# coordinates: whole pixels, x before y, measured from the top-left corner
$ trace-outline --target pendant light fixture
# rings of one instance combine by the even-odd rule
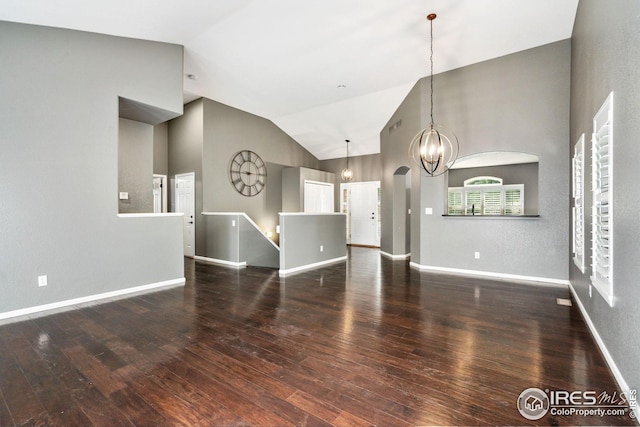
[[[341,171],[341,177],[343,181],[351,181],[353,177],[353,172],[349,167],[349,140],[345,140],[347,145],[347,155],[346,160],[347,164],[345,168]]]
[[[447,171],[453,164],[457,157],[459,148],[457,138],[452,131],[444,127],[434,124],[433,103],[433,21],[437,15],[433,13],[426,16],[430,23],[430,126],[420,131],[413,139],[409,147],[409,152],[410,158],[430,176],[437,176]]]

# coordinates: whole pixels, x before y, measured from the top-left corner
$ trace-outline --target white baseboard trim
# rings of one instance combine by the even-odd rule
[[[347,260],[347,255],[323,261],[305,265],[288,269],[279,269],[279,276],[285,276],[294,273],[308,270],[320,267],[326,265],[334,263],[341,262]]]
[[[625,396],[629,396],[630,388],[616,364],[612,356],[608,350],[591,319],[583,304],[579,298],[572,284],[570,282],[569,286],[573,299],[576,303],[596,343],[604,357],[607,364],[620,388],[625,394]],[[635,410],[636,419],[640,419],[640,408],[638,405]]]
[[[420,270],[458,274],[470,276],[476,276],[501,279],[534,282],[537,284],[545,286],[560,286],[564,287],[569,286],[570,282],[567,280],[530,276],[511,274],[492,272],[481,271],[462,269],[444,267],[428,266],[410,262],[410,266]]]
[[[380,254],[384,256],[392,259],[397,260],[405,259],[405,260],[410,258],[411,254],[412,253],[402,254],[398,254],[396,255],[385,252],[381,250],[380,253]]]
[[[186,278],[180,278],[129,288],[67,300],[21,309],[0,313],[0,320],[8,319],[12,318],[29,316],[37,313],[52,312],[65,308],[81,308],[73,306],[81,306],[89,303],[137,293],[142,293],[167,287],[185,286]],[[48,315],[53,313],[44,313]]]
[[[241,268],[246,267],[247,265],[246,261],[244,262],[235,262],[231,261],[212,258],[200,256],[194,256],[194,260],[210,263],[222,265],[230,267]]]

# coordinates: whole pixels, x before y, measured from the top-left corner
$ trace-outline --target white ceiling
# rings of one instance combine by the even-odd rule
[[[439,14],[434,23],[434,73],[441,72],[571,37],[578,0],[168,0],[0,0],[0,20],[29,23],[181,44],[185,46],[185,74],[195,74],[196,80],[184,79],[185,102],[203,96],[269,119],[320,159],[344,157],[346,152],[345,139],[351,139],[350,156],[379,153],[379,133],[416,81],[428,74],[429,22],[424,18],[431,12]]]

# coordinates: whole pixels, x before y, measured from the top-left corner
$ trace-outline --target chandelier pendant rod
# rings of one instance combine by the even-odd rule
[[[457,138],[453,132],[443,126],[435,124],[434,117],[434,57],[433,34],[433,20],[438,16],[434,13],[430,13],[427,18],[430,22],[430,48],[429,52],[430,70],[429,80],[430,110],[430,121],[429,126],[419,132],[413,139],[409,145],[409,156],[412,161],[430,176],[437,176],[447,171],[452,166],[456,159],[459,149]]]
[[[430,14],[427,18],[430,22],[430,127],[433,128],[434,124],[433,111],[434,107],[433,106],[433,92],[434,94],[433,85],[434,64],[433,57],[433,20],[436,18],[437,14]]]

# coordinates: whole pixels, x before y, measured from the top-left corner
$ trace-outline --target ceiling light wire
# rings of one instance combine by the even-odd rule
[[[430,13],[427,18],[430,22],[430,51],[429,55],[430,67],[430,120],[429,127],[422,130],[414,137],[409,146],[409,155],[410,159],[430,176],[438,176],[449,170],[457,158],[459,147],[457,138],[454,133],[446,128],[435,124],[434,119],[434,96],[433,77],[434,73],[433,28],[433,20],[438,16],[434,13]]]

